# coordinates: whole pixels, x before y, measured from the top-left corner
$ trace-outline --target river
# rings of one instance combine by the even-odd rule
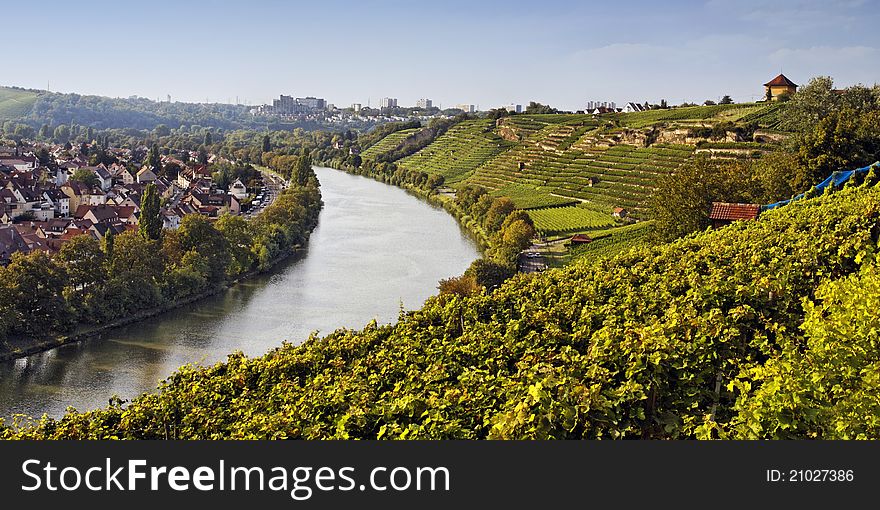
[[[101,337],[0,364],[0,418],[16,414],[60,416],[69,405],[83,411],[105,406],[112,394],[127,399],[155,389],[158,382],[186,363],[210,364],[225,359],[227,354],[238,349],[251,356],[260,355],[286,341],[299,344],[313,331],[326,334],[340,327],[360,328],[373,319],[386,324],[397,320],[401,305],[407,309],[417,308],[434,293],[439,279],[461,274],[479,254],[476,244],[447,212],[398,188],[335,170],[316,167],[325,206],[307,248],[266,274],[253,278],[224,292],[154,318],[106,333]]]

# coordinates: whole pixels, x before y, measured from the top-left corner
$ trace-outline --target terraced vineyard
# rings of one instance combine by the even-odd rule
[[[511,197],[520,208],[534,207],[533,203],[551,202],[551,198],[570,199],[629,209],[637,215],[643,210],[658,177],[674,170],[693,154],[693,146],[657,145],[644,149],[628,145],[619,145],[608,148],[594,144],[591,132],[583,126],[569,124],[548,125],[533,134],[516,148],[480,166],[466,181],[495,190],[505,189],[513,185],[534,188],[534,194]]]
[[[514,146],[515,142],[504,140],[494,130],[494,120],[480,120],[464,121],[454,126],[428,146],[412,155],[400,160],[398,164],[408,170],[416,170],[444,176],[448,184],[461,181],[481,165]]]
[[[747,117],[760,118],[763,113],[771,111],[777,104],[753,103],[751,104],[739,104],[704,106],[652,110],[619,115],[620,124],[627,127],[639,128],[649,126],[661,122],[682,122],[705,121],[718,122],[727,121],[734,122],[741,121]]]
[[[31,91],[0,87],[0,119],[17,119],[26,116],[32,108],[38,96],[36,92]]]
[[[365,151],[362,153],[362,157],[369,158],[374,158],[380,154],[394,150],[403,140],[419,130],[418,128],[414,128],[394,132],[383,138],[378,142],[371,146]]]
[[[593,239],[591,243],[579,246],[571,250],[571,257],[568,263],[578,260],[598,260],[620,254],[636,246],[641,246],[649,243],[652,226],[652,221],[645,221],[602,232],[593,233]]]
[[[537,187],[528,185],[510,184],[502,188],[491,191],[491,196],[504,196],[509,198],[515,203],[518,208],[526,209],[567,205],[575,205],[580,201],[572,199],[551,195],[547,188]]]
[[[582,207],[572,206],[547,208],[529,210],[528,213],[535,225],[535,229],[541,234],[547,235],[596,229],[615,225],[611,215]]]
[[[442,175],[453,188],[467,183],[485,187],[493,196],[509,196],[520,209],[531,209],[587,203],[605,208],[621,207],[637,218],[644,218],[648,200],[659,178],[675,171],[694,155],[695,147],[688,145],[655,144],[645,147],[621,143],[621,131],[661,123],[683,126],[721,122],[754,122],[764,127],[776,124],[782,107],[778,104],[751,103],[652,110],[638,113],[598,116],[573,114],[515,115],[495,121],[490,119],[462,121],[422,150],[397,162],[404,168]],[[743,144],[723,149],[731,154],[719,152],[722,148],[709,145],[701,149],[719,157],[755,157],[765,146],[758,144]],[[559,232],[587,229],[591,224],[584,216],[579,216],[569,224],[541,224],[539,230]],[[394,148],[411,130],[390,135],[365,153],[368,157]]]

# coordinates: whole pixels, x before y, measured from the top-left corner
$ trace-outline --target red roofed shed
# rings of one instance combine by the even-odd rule
[[[713,228],[718,228],[740,220],[756,220],[760,213],[761,206],[756,204],[749,204],[714,202],[713,201],[709,217],[712,222]]]

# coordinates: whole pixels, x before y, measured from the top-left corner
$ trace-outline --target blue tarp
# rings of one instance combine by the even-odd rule
[[[843,171],[838,171],[834,172],[827,178],[814,187],[820,194],[829,186],[833,186],[838,187],[844,184],[857,173],[868,173],[872,167],[880,167],[879,161],[872,164],[858,169]],[[803,199],[806,193],[801,193],[793,198],[762,206],[760,210],[764,211],[785,205],[793,201]],[[876,170],[880,174],[880,168]]]

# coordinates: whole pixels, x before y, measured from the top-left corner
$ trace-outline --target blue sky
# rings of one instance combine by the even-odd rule
[[[578,2],[574,1],[349,1],[153,1],[136,3],[82,0],[2,3],[4,51],[0,83],[51,90],[116,96],[138,95],[155,98],[171,94],[174,100],[264,103],[281,94],[316,95],[340,106],[391,96],[408,106],[425,96],[446,107],[459,103],[474,103],[483,108],[535,100],[566,109],[580,109],[587,100],[697,102],[727,94],[742,102],[762,95],[762,84],[782,71],[799,85],[816,75],[832,75],[839,86],[880,82],[879,0],[675,1]]]

